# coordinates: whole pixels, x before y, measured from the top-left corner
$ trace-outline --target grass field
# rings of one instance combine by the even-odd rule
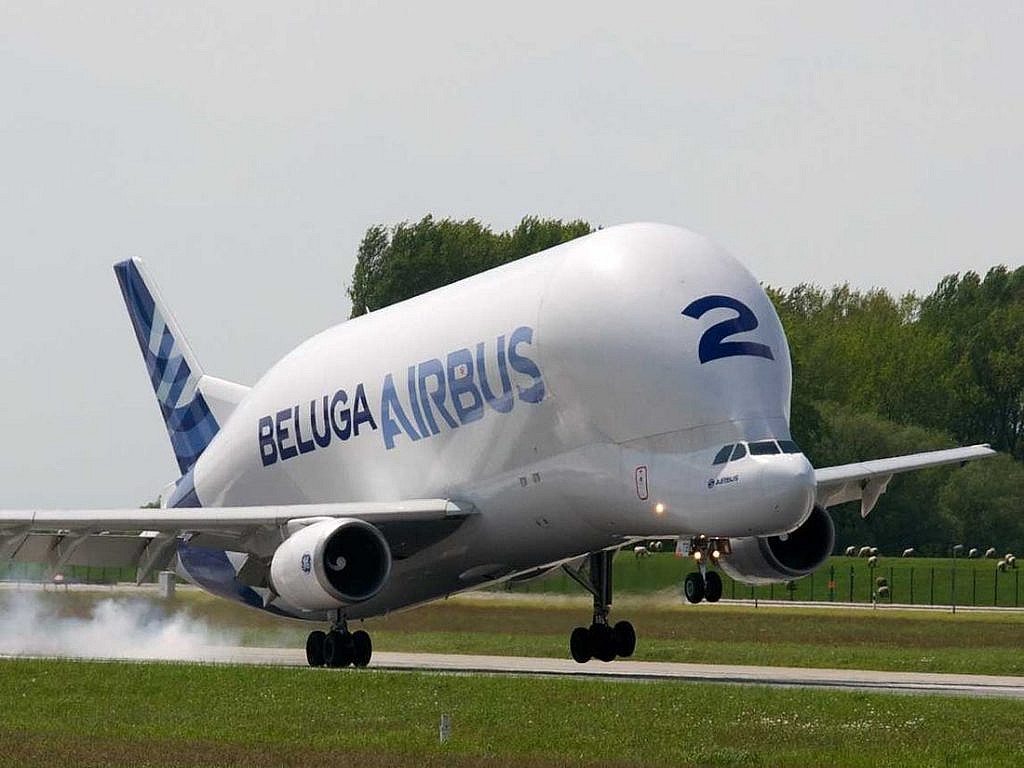
[[[375,672],[19,660],[1,662],[0,766],[199,766],[354,765],[371,766],[752,765],[779,766],[840,765],[859,766],[1016,765],[1023,759],[1024,702],[662,683],[625,683],[565,679],[509,678]],[[438,724],[441,714],[452,716],[452,737],[439,745]]]
[[[1002,606],[1024,606],[1024,586],[1019,569],[999,573],[994,560],[958,558],[955,565],[951,558],[917,558],[879,557],[877,567],[870,569],[867,559],[836,556],[814,574],[792,582],[791,589],[784,584],[754,588],[735,582],[723,573],[724,598],[781,599],[852,602],[871,602],[878,577],[887,579],[890,593],[884,602],[926,605],[950,605],[955,596],[957,605]],[[616,590],[623,593],[649,594],[659,592],[672,592],[680,596],[684,573],[695,569],[691,561],[677,558],[667,551],[639,559],[627,552],[620,552],[614,560]],[[563,573],[557,572],[545,578],[507,587],[515,592],[571,594],[579,594],[580,587]]]
[[[639,632],[636,659],[717,663],[1024,675],[1024,613],[951,613],[926,611],[821,609],[793,607],[689,606],[672,599],[622,596],[614,605],[613,618],[630,618]],[[577,597],[482,593],[435,603],[421,608],[365,622],[378,650],[567,657],[567,638],[572,626],[589,622],[590,601]],[[229,643],[302,647],[309,625],[285,621],[191,590],[181,590],[173,602],[146,601],[145,610],[156,624],[173,613],[185,617],[185,623],[225,633]],[[68,593],[39,594],[51,616],[88,615],[105,593]],[[12,595],[0,591],[0,613]],[[56,624],[54,619],[43,619],[44,630]]]
[[[1020,568],[998,573],[995,560],[958,558],[955,563],[949,558],[914,558],[880,557],[876,568],[869,567],[867,559],[836,556],[814,574],[791,583],[754,588],[735,582],[723,574],[725,598],[784,599],[847,602],[871,602],[878,577],[887,579],[890,593],[882,602],[927,605],[950,605],[954,599],[957,605],[1024,607],[1024,583]],[[681,584],[685,573],[694,569],[692,561],[677,559],[669,552],[658,553],[639,559],[624,550],[614,559],[615,585],[618,592],[635,594],[670,593],[681,596]],[[521,584],[504,585],[498,589],[527,593],[580,594],[579,586],[559,570],[546,577]],[[68,579],[89,583],[134,582],[135,573],[133,569],[68,568]],[[0,565],[0,581],[50,581],[45,566],[29,564]]]

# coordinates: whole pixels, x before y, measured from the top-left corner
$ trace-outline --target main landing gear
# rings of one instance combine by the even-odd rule
[[[594,596],[594,610],[592,624],[588,627],[577,627],[572,631],[570,639],[570,650],[573,660],[583,664],[593,658],[609,663],[617,657],[628,657],[633,654],[636,644],[636,632],[629,621],[619,621],[613,626],[609,624],[608,617],[612,600],[612,560],[614,550],[589,554],[589,573],[583,575],[582,568],[578,570],[563,566],[565,572]]]
[[[717,564],[721,554],[728,551],[728,540],[707,539],[704,535],[691,540],[689,550],[698,567],[698,571],[689,573],[685,578],[683,587],[684,595],[687,601],[695,604],[705,600],[712,603],[720,601],[723,591],[723,583],[719,574],[715,571],[708,570],[709,562]]]
[[[372,655],[372,643],[369,634],[362,629],[350,634],[345,620],[339,618],[327,633],[317,630],[310,633],[306,642],[306,657],[310,667],[321,667],[342,668],[347,666],[364,667],[368,665]]]

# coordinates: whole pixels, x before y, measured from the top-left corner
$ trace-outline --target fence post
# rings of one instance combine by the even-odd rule
[[[998,578],[999,572],[997,568],[994,572],[994,579],[993,606],[998,606]]]
[[[829,598],[831,602],[835,601],[836,584],[835,579],[835,566],[830,564],[829,589]]]
[[[889,577],[888,581],[889,591],[889,599],[890,605],[893,601],[894,591],[894,575],[893,566],[889,566]]]
[[[849,602],[852,603],[854,602],[854,566],[851,564],[849,574],[850,575],[849,582]]]
[[[810,575],[810,601],[814,602],[814,571]]]
[[[930,570],[930,595],[929,604],[934,606],[934,580],[935,570],[933,565]]]
[[[977,607],[977,568],[972,568],[972,605]]]

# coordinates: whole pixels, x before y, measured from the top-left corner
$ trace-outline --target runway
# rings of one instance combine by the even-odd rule
[[[618,660],[610,663],[592,662],[582,665],[568,659],[444,654],[376,652],[369,669],[458,674],[515,675],[582,678],[629,681],[668,681],[834,689],[870,692],[1024,699],[1024,677],[781,667],[699,664]],[[304,650],[289,648],[207,646],[190,656],[191,660],[203,663],[306,667]],[[321,670],[328,674],[360,674],[357,670]]]

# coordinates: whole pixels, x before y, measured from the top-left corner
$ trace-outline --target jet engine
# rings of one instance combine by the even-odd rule
[[[294,606],[307,610],[334,609],[371,598],[382,589],[390,573],[392,560],[388,544],[379,530],[365,521],[341,518],[325,520],[308,525],[287,538],[275,551],[270,566],[270,583],[275,592]]]
[[[801,526],[788,534],[768,537],[747,537],[730,539],[731,552],[722,555],[719,561],[721,568],[734,579],[748,584],[755,585],[783,582],[806,576],[825,563],[832,552],[835,542],[835,528],[829,513],[820,506],[815,506],[810,515]]]

